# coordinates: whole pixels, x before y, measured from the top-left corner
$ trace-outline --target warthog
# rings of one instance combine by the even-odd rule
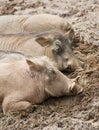
[[[16,34],[6,35],[1,35],[0,38],[0,49],[3,50],[7,50],[21,52],[25,54],[26,55],[30,55],[34,57],[37,56],[44,56],[42,55],[48,56],[51,60],[55,62],[58,69],[61,70],[72,70],[74,71],[76,69],[81,68],[81,64],[79,60],[75,57],[68,44],[68,39],[65,38],[62,34],[62,33],[55,31],[46,31],[48,32],[36,33],[21,33],[14,35]]]
[[[29,107],[33,104],[37,104],[42,102],[46,99],[52,97],[57,97],[65,95],[75,95],[80,93],[84,90],[76,84],[76,80],[74,79],[70,79],[61,73],[57,68],[53,66],[52,62],[46,57],[30,58],[23,55],[22,56],[22,57],[16,60],[16,58],[12,63],[11,56],[13,60],[15,56],[15,58],[21,56],[21,54],[4,52],[6,53],[4,57],[4,63],[3,61],[3,57],[1,55],[0,59],[2,58],[2,62],[0,62],[0,101],[2,102],[2,106],[4,114],[11,111],[23,110]],[[7,61],[5,63],[5,59],[6,55],[7,57],[6,59]],[[8,61],[7,58],[9,59]]]
[[[53,30],[60,31],[64,34],[65,38],[68,38],[69,40],[69,44],[73,44],[74,35],[74,31],[70,24],[66,21],[67,20],[56,15],[48,14],[37,14],[35,15],[14,15],[0,16],[0,34],[14,34],[24,32],[39,32]]]

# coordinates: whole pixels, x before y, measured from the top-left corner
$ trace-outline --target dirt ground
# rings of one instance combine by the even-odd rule
[[[46,13],[55,14],[65,18],[65,19],[71,23],[75,31],[75,39],[74,41],[76,45],[77,46],[73,48],[73,50],[78,57],[79,58],[83,61],[84,61],[84,69],[78,73],[76,71],[66,75],[72,78],[78,75],[80,76],[79,83],[79,85],[83,86],[84,90],[84,92],[80,95],[76,96],[56,98],[50,99],[39,105],[35,105],[30,109],[25,111],[14,113],[9,114],[5,116],[5,114],[4,116],[1,109],[0,112],[0,130],[99,130],[99,1],[97,0],[0,0],[0,15],[5,15],[14,14],[12,15],[21,14],[33,14]]]

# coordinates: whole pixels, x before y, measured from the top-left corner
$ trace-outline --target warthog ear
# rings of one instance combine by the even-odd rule
[[[68,38],[68,44],[70,45],[74,43],[72,43],[74,39],[74,33],[72,28],[71,30],[70,30],[64,34],[64,36],[67,40]]]
[[[72,27],[68,22],[64,22],[62,29],[63,29],[65,33],[64,36],[67,40],[68,39],[69,44],[72,45],[74,43],[72,43],[74,39],[74,31]]]
[[[37,63],[35,63],[28,59],[26,59],[26,61],[29,66],[30,70],[33,70],[31,71],[35,70],[40,71],[44,69],[45,68],[41,65]]]
[[[52,39],[48,37],[42,37],[44,36],[36,38],[36,40],[40,45],[44,47],[47,46],[47,45],[52,43]]]

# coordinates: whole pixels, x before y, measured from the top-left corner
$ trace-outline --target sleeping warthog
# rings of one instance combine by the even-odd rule
[[[49,59],[45,57],[37,58],[26,58],[24,57],[23,59],[14,61],[14,62],[10,61],[10,60],[7,62],[4,61],[0,62],[0,101],[2,102],[2,106],[4,114],[11,111],[23,110],[29,107],[33,104],[37,104],[42,102],[46,99],[50,97],[57,97],[65,95],[73,95],[78,94],[82,92],[82,88],[77,86],[75,82],[75,79],[70,79],[68,78],[64,75],[55,67],[53,67],[52,62],[48,60]],[[16,52],[14,56],[18,54]]]
[[[21,52],[26,55],[30,55],[34,57],[37,56],[44,56],[42,55],[48,56],[51,60],[55,62],[58,69],[61,70],[69,70],[67,69],[74,71],[76,69],[81,68],[81,64],[79,60],[75,57],[68,44],[68,39],[64,38],[64,35],[63,37],[62,33],[55,31],[47,31],[47,32],[35,34],[35,33],[29,35],[26,33],[22,33],[15,35],[6,35],[0,36],[0,48],[1,50],[5,50]]]
[[[38,14],[36,15],[14,15],[0,16],[0,34],[14,34],[24,32],[39,32],[52,30],[61,31],[64,35],[66,39],[67,37],[70,41],[69,44],[70,44],[74,43],[72,42],[74,37],[74,31],[71,26],[67,21],[66,23],[66,20],[56,15],[46,14]]]

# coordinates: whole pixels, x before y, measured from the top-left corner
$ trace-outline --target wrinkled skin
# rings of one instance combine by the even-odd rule
[[[65,95],[75,95],[81,93],[83,89],[81,87],[77,86],[74,79],[70,79],[68,78],[60,72],[57,68],[53,66],[51,61],[47,60],[49,59],[45,57],[35,58],[25,58],[24,56],[24,59],[14,61],[14,62],[10,61],[10,60],[6,62],[5,61],[0,63],[0,100],[2,104],[2,108],[4,113],[5,114],[9,112],[14,111],[23,110],[30,107],[33,104],[41,103],[42,102],[46,99],[52,97],[57,97]]]
[[[0,62],[13,62],[19,60],[25,59],[25,58],[29,56],[24,56],[22,53],[9,51],[0,50]]]
[[[53,30],[60,31],[64,34],[65,38],[69,39],[69,43],[70,45],[73,44],[74,35],[74,31],[69,23],[64,19],[56,15],[46,14],[38,14],[34,15],[14,15],[0,16],[0,34],[14,34],[24,32],[37,32],[48,31]]]
[[[2,50],[6,50],[20,52],[26,55],[30,55],[34,57],[37,56],[48,56],[51,60],[55,62],[56,66],[59,70],[66,70],[75,71],[73,70],[81,68],[81,62],[75,57],[68,44],[69,41],[62,35],[62,33],[55,31],[46,31],[48,32],[44,32],[35,34],[31,34],[23,33],[15,35],[8,35],[0,36],[0,49]]]

